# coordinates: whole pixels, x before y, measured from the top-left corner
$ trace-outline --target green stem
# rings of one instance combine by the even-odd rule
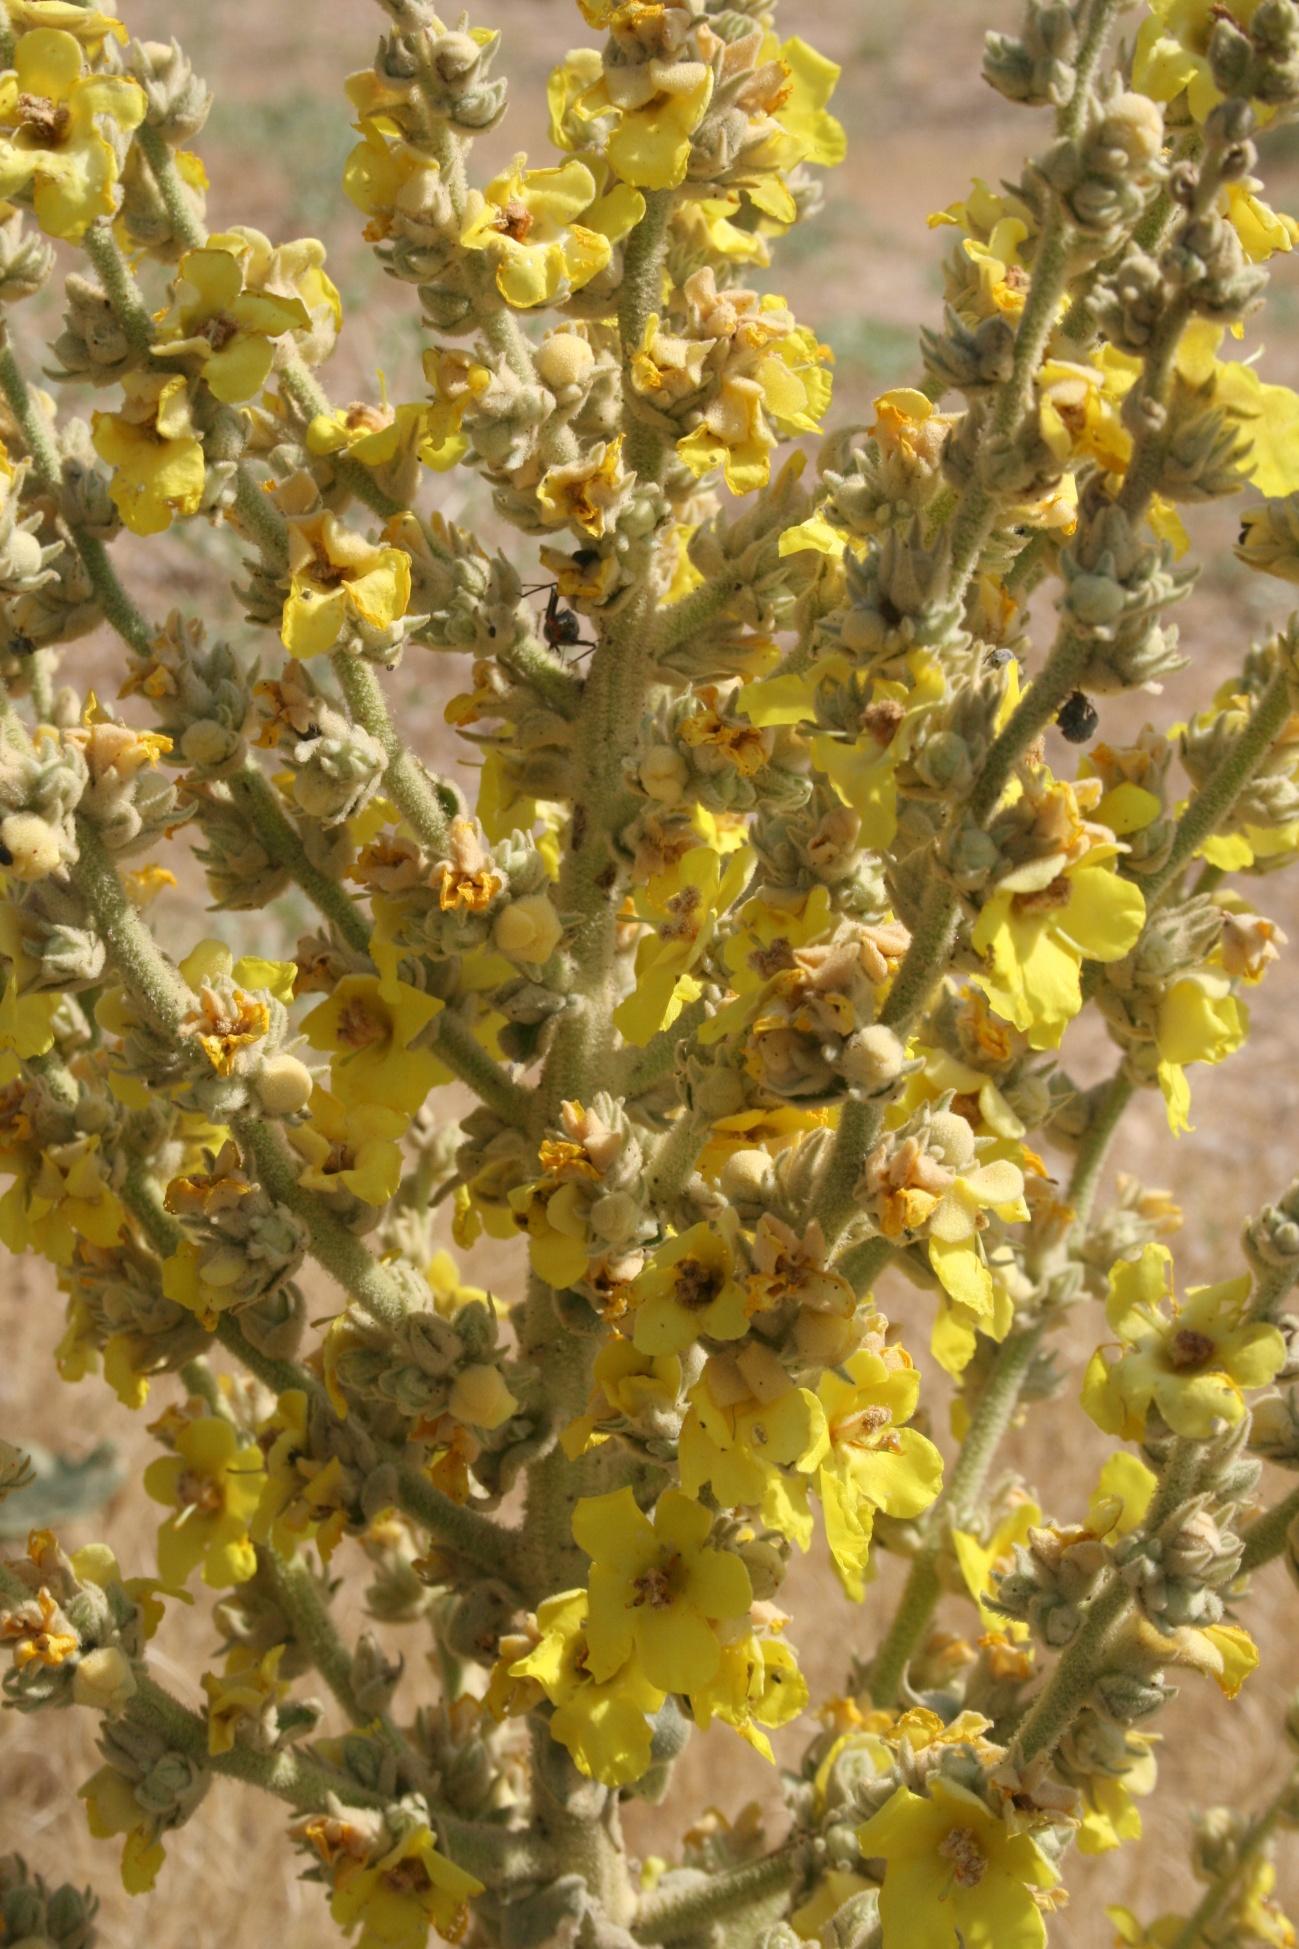
[[[295,1638],[354,1726],[367,1727],[377,1722],[379,1733],[398,1761],[411,1788],[431,1796],[437,1789],[428,1764],[386,1713],[367,1709],[357,1696],[353,1681],[353,1657],[338,1631],[324,1593],[306,1565],[297,1559],[286,1559],[270,1546],[258,1545],[258,1566]]]
[[[0,387],[22,434],[36,477],[45,492],[57,501],[62,495],[62,466],[53,433],[36,398],[31,394],[4,330],[0,326]],[[153,654],[157,633],[127,596],[114,572],[104,543],[74,527],[71,536],[106,620],[135,654],[145,659]]]
[[[703,1935],[712,1924],[770,1902],[773,1897],[795,1884],[803,1871],[803,1848],[792,1842],[765,1857],[711,1874],[693,1886],[643,1898],[631,1929],[637,1942],[647,1944],[669,1944]]]
[[[293,1362],[266,1355],[248,1340],[236,1316],[228,1312],[220,1315],[215,1330],[215,1336],[231,1355],[277,1396],[294,1389],[304,1392],[310,1402],[327,1403],[324,1387],[310,1370]]]
[[[865,1159],[875,1144],[883,1117],[883,1104],[850,1097],[843,1102],[838,1130],[808,1215],[819,1223],[828,1247],[835,1243],[856,1208],[856,1191]]]
[[[334,655],[331,662],[353,717],[381,743],[388,758],[383,784],[418,839],[438,859],[446,858],[449,844],[449,820],[433,780],[397,735],[374,668],[361,657],[341,652]]]
[[[653,1210],[669,1210],[683,1192],[699,1156],[709,1124],[706,1116],[686,1108],[659,1141],[646,1166],[645,1193],[647,1208]]]
[[[1129,1611],[1134,1601],[1131,1589],[1112,1568],[1086,1607],[1081,1625],[1059,1659],[1049,1681],[1040,1692],[1017,1730],[1011,1750],[1011,1764],[1024,1768],[1040,1755],[1050,1755],[1090,1697],[1097,1677],[1102,1670],[1112,1630]],[[1198,1475],[1203,1443],[1179,1439],[1175,1445],[1142,1528],[1152,1537],[1192,1492]]]
[[[626,442],[626,465],[644,480],[656,479],[662,468],[664,443],[662,433],[635,412],[635,395],[630,376],[630,362],[641,346],[647,321],[661,301],[662,270],[675,197],[674,190],[660,189],[647,193],[644,214],[626,242],[618,314],[624,371],[624,426]]]
[[[1153,911],[1198,850],[1227,819],[1240,796],[1273,747],[1292,710],[1290,686],[1284,671],[1278,671],[1258,698],[1247,725],[1194,796],[1178,823],[1168,857],[1155,873],[1142,879],[1148,912]]]
[[[342,886],[312,863],[301,837],[281,807],[275,791],[251,756],[243,769],[228,780],[231,797],[271,857],[284,867],[345,943],[357,953],[369,954],[370,935],[364,916]]]
[[[659,660],[680,644],[692,640],[710,627],[726,609],[735,593],[734,578],[723,576],[704,583],[659,613],[652,634],[651,658]]]
[[[235,478],[235,508],[244,528],[261,549],[264,557],[277,570],[282,570],[288,561],[288,533],[286,521],[279,509],[264,490],[261,482],[243,460],[237,462]]]
[[[180,178],[170,147],[156,129],[145,123],[136,132],[136,140],[144,155],[157,186],[177,241],[189,249],[202,247],[206,240],[206,233]]]
[[[68,874],[82,897],[111,960],[134,999],[138,1000],[157,1028],[177,1040],[194,1004],[182,977],[157,946],[150,931],[126,895],[115,866],[96,829],[80,815],[76,820],[79,858]]]
[[[833,1269],[849,1282],[859,1297],[868,1291],[874,1280],[893,1259],[896,1249],[893,1243],[882,1235],[876,1235],[849,1249],[835,1264]]]
[[[708,1016],[708,1004],[701,998],[686,1005],[670,1026],[655,1033],[641,1049],[628,1048],[621,1059],[624,1065],[615,1092],[632,1100],[666,1081],[676,1068],[679,1054],[690,1045],[697,1031]]]
[[[1055,324],[1070,276],[1074,227],[1061,200],[1056,198],[1043,227],[1033,257],[1030,284],[1015,339],[1011,373],[999,389],[991,412],[990,431],[995,439],[1013,434],[1029,409],[1036,376]],[[953,605],[960,601],[996,518],[1000,498],[975,477],[963,494],[951,532],[946,596]],[[1096,73],[1107,45],[1113,21],[1124,0],[1093,0],[1075,68],[1074,90],[1057,119],[1057,135],[1066,141],[1078,136],[1089,105]]]
[[[404,1326],[409,1308],[402,1287],[383,1264],[373,1258],[361,1240],[336,1217],[325,1202],[299,1184],[295,1164],[276,1126],[246,1110],[228,1121],[231,1132],[267,1193],[301,1220],[307,1232],[311,1254],[338,1285],[382,1326],[395,1333]]]
[[[133,274],[114,236],[110,222],[91,224],[84,236],[84,248],[112,305],[130,347],[140,360],[146,360],[150,354],[153,332],[152,318]]]
[[[532,1119],[533,1093],[510,1078],[498,1062],[483,1048],[461,1016],[449,1007],[436,1018],[432,1032],[432,1048],[450,1069],[507,1123],[516,1128],[526,1128]]]
[[[132,1716],[142,1717],[162,1734],[173,1749],[184,1753],[213,1772],[256,1786],[303,1812],[326,1811],[331,1794],[346,1804],[381,1809],[386,1803],[385,1796],[366,1789],[343,1774],[328,1770],[293,1750],[264,1753],[237,1742],[228,1752],[212,1755],[208,1750],[207,1722],[203,1716],[188,1709],[146,1673],[137,1669],[137,1690],[129,1709]]]
[[[993,1459],[1018,1406],[1021,1389],[1045,1329],[1044,1320],[1011,1333],[998,1349],[949,1479],[927,1518],[925,1542],[913,1561],[893,1622],[871,1665],[867,1682],[872,1699],[881,1706],[894,1702],[905,1670],[927,1630],[941,1592],[938,1565],[951,1528],[966,1522],[977,1507]]]
[[[1121,1063],[1096,1104],[1080,1146],[1070,1180],[1069,1203],[1074,1215],[1074,1227],[1080,1233],[1086,1226],[1112,1139],[1135,1091],[1135,1086]]]
[[[405,511],[404,504],[382,488],[364,464],[345,454],[331,456],[331,466],[335,476],[354,497],[385,521]],[[294,403],[307,421],[331,412],[331,402],[312,372],[298,354],[292,352],[277,369],[277,376],[282,390]]]
[[[1286,1547],[1288,1532],[1299,1517],[1299,1485],[1243,1531],[1244,1550],[1240,1565],[1241,1573],[1249,1573],[1257,1570],[1280,1555]]]

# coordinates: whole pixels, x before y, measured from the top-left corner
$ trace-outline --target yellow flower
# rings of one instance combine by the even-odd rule
[[[659,1028],[670,1024],[697,991],[691,970],[702,960],[713,939],[720,917],[730,909],[749,878],[753,855],[744,845],[724,862],[713,847],[703,844],[693,847],[670,874],[661,875],[638,899],[638,911],[656,927],[637,946],[635,989],[614,1011],[614,1023],[626,1040],[642,1048]]]
[[[1222,14],[1215,0],[1151,0],[1151,9],[1136,36],[1132,78],[1133,87],[1159,103],[1171,102],[1185,90],[1190,114],[1200,124],[1224,98],[1213,77],[1208,48],[1213,29]],[[1231,19],[1238,28],[1247,29],[1261,0],[1232,0]]]
[[[665,1417],[675,1409],[681,1391],[683,1363],[677,1354],[645,1355],[628,1340],[618,1335],[605,1341],[596,1354],[592,1372],[593,1388],[586,1412],[561,1431],[560,1442],[571,1461],[608,1437],[605,1431],[622,1426],[654,1426],[656,1417]]]
[[[1218,1063],[1238,1049],[1246,1038],[1249,1012],[1232,994],[1229,977],[1211,967],[1187,973],[1169,984],[1160,997],[1155,1032],[1159,1058],[1157,1074],[1165,1102],[1170,1131],[1175,1135],[1189,1129],[1190,1091],[1184,1068],[1190,1062]]]
[[[279,1396],[274,1412],[258,1429],[265,1452],[265,1474],[260,1483],[258,1501],[249,1528],[253,1542],[270,1542],[282,1556],[292,1557],[302,1544],[314,1542],[326,1567],[345,1528],[347,1515],[342,1499],[345,1488],[342,1463],[336,1454],[323,1463],[312,1455],[308,1437],[308,1401],[302,1390],[288,1389]]]
[[[713,1681],[690,1692],[691,1715],[702,1730],[716,1717],[729,1724],[770,1763],[774,1762],[773,1748],[762,1727],[775,1729],[791,1722],[807,1707],[809,1691],[791,1647],[776,1638],[750,1633],[723,1646],[720,1667]]]
[[[684,180],[689,163],[692,136],[701,124],[713,94],[713,72],[703,61],[674,59],[666,52],[643,62],[604,66],[593,50],[578,50],[552,75],[548,91],[552,113],[552,136],[563,148],[578,146],[567,133],[572,122],[585,127],[582,147],[590,147],[600,128],[608,130],[602,145],[609,164],[622,182],[644,189],[672,189]]]
[[[596,540],[608,533],[626,497],[630,482],[623,465],[623,439],[621,434],[607,442],[597,442],[583,458],[549,468],[537,486],[537,499],[546,519],[555,524],[569,524],[582,534]]]
[[[1276,211],[1256,193],[1261,185],[1254,177],[1226,184],[1220,201],[1229,220],[1236,231],[1246,255],[1253,262],[1265,261],[1276,252],[1291,252],[1299,238],[1299,225],[1291,216]]]
[[[256,1571],[256,1555],[248,1530],[260,1499],[264,1477],[262,1454],[256,1445],[239,1446],[237,1430],[223,1418],[211,1414],[187,1422],[176,1432],[175,1454],[161,1456],[147,1466],[142,1481],[148,1495],[177,1511],[163,1522],[158,1534],[158,1565],[163,1584],[182,1589],[197,1566],[203,1565],[203,1581],[217,1589],[246,1582]]]
[[[1159,1243],[1148,1243],[1137,1261],[1120,1261],[1111,1270],[1106,1311],[1109,1324],[1123,1345],[1116,1360],[1110,1360],[1113,1348],[1097,1348],[1089,1364],[1083,1383],[1083,1405],[1099,1427],[1124,1439],[1141,1439],[1152,1408],[1176,1434],[1193,1439],[1207,1439],[1220,1421],[1234,1427],[1246,1415],[1244,1392],[1268,1385],[1285,1361],[1285,1342],[1277,1327],[1248,1318],[1251,1276],[1188,1290],[1184,1303],[1174,1297],[1172,1255]]]
[[[1012,1832],[973,1791],[943,1776],[933,1775],[924,1798],[903,1785],[857,1833],[862,1856],[887,1863],[880,1904],[885,1949],[908,1949],[923,1942],[925,1949],[1000,1949],[1042,1949],[1046,1942],[1045,1922],[1030,1890],[1053,1888],[1059,1875],[1026,1832]]]
[[[312,1047],[331,1054],[331,1075],[334,1094],[344,1105],[375,1104],[412,1114],[420,1107],[440,1073],[440,1065],[428,1049],[411,1047],[441,1009],[441,1001],[400,980],[386,981],[377,976],[349,975],[336,982],[332,993],[303,1020],[301,1030]]]
[[[783,173],[803,162],[822,167],[837,167],[846,156],[847,142],[843,125],[827,110],[842,68],[797,36],[778,47],[770,34],[764,43],[763,60],[775,60],[782,74],[779,95],[766,111],[781,134],[773,143],[759,145],[758,160]],[[770,194],[754,196],[764,212],[786,222],[794,219],[771,206]],[[745,152],[745,167],[750,167],[751,156]]]
[[[468,1924],[468,1902],[482,1891],[484,1884],[440,1854],[430,1830],[414,1826],[373,1862],[359,1861],[345,1853],[334,1867],[330,1914],[346,1935],[361,1927],[356,1949],[422,1949],[430,1924],[452,1943],[462,1939]]]
[[[650,1764],[652,1730],[646,1715],[659,1711],[666,1693],[649,1683],[633,1658],[600,1683],[588,1669],[587,1591],[577,1590],[556,1595],[538,1606],[537,1621],[541,1636],[536,1648],[507,1666],[509,1677],[534,1679],[554,1707],[548,1727],[551,1736],[564,1746],[580,1772],[610,1787],[627,1786],[642,1776]]]
[[[134,533],[147,536],[165,531],[176,515],[189,516],[200,506],[205,482],[204,453],[192,420],[187,379],[178,373],[169,377],[156,373],[130,372],[123,378],[124,402],[121,413],[94,412],[92,419],[94,451],[114,468],[109,494],[127,527]]]
[[[755,1508],[767,1525],[807,1547],[811,1531],[804,1498],[788,1487],[788,1472],[806,1476],[816,1467],[827,1447],[826,1417],[815,1394],[794,1386],[774,1353],[755,1342],[736,1356],[714,1356],[688,1397],[690,1406],[680,1431],[678,1455],[681,1484],[687,1495],[697,1498],[706,1484],[721,1508]]]
[[[0,1613],[0,1643],[12,1647],[14,1667],[20,1672],[34,1665],[56,1670],[80,1654],[80,1641],[76,1630],[43,1584],[31,1597],[16,1607],[6,1606]]]
[[[1139,938],[1146,913],[1141,890],[1115,872],[1118,844],[1097,843],[1070,865],[1056,855],[1045,861],[1035,860],[1003,877],[981,910],[972,933],[973,945],[984,958],[985,970],[975,977],[994,1012],[1026,1034],[1034,1049],[1055,1049],[1065,1028],[1082,1007],[1080,972],[1083,960],[1111,962],[1123,959]]]
[[[26,1159],[0,1157],[0,1171],[19,1169],[22,1173],[0,1202],[0,1240],[13,1252],[37,1251],[63,1268],[73,1263],[79,1238],[104,1249],[117,1243],[126,1216],[109,1182],[110,1165],[97,1134],[73,1138],[50,1146]]]
[[[278,1668],[287,1647],[278,1643],[260,1655],[248,1645],[235,1645],[227,1656],[224,1674],[204,1672],[200,1681],[207,1697],[208,1750],[213,1756],[233,1750],[241,1721],[250,1720],[255,1724],[289,1692],[287,1682],[278,1678]]]
[[[292,656],[307,659],[332,649],[346,626],[355,624],[381,633],[407,612],[411,591],[410,557],[401,549],[387,544],[374,545],[346,527],[329,511],[291,521],[289,533],[290,590],[282,612],[281,641]]]
[[[342,181],[346,195],[369,219],[362,234],[368,242],[380,242],[392,234],[399,218],[408,216],[417,223],[434,206],[434,195],[439,175],[439,164],[404,140],[389,116],[363,114],[355,125],[361,137],[346,159]]]
[[[298,238],[276,246],[259,230],[241,225],[208,236],[205,248],[233,253],[240,262],[245,291],[266,293],[281,299],[299,300],[308,314],[311,330],[299,338],[298,350],[309,363],[318,364],[331,350],[342,320],[342,304],[336,287],[323,269],[326,254],[323,244],[315,238]]]
[[[573,1536],[593,1560],[589,1583],[587,1668],[598,1683],[613,1677],[634,1655],[649,1682],[663,1691],[692,1692],[710,1684],[722,1663],[722,1648],[717,1628],[747,1616],[753,1598],[748,1571],[739,1556],[707,1546],[713,1519],[702,1505],[675,1490],[666,1490],[658,1502],[653,1523],[641,1512],[629,1487],[608,1494],[579,1500],[573,1515]]]
[[[736,370],[723,373],[714,399],[703,411],[700,425],[677,441],[676,454],[697,478],[720,465],[730,492],[740,495],[766,485],[770,478],[770,456],[780,436],[790,437],[817,431],[831,398],[830,351],[803,327],[762,330],[762,317],[785,312],[784,299],[769,293],[761,299],[759,322],[740,328],[750,336],[757,353]]]
[[[128,37],[127,29],[119,19],[91,6],[82,6],[79,0],[8,0],[6,9],[11,27],[21,33],[38,28],[58,29],[73,35],[83,42],[90,56],[96,59],[101,53],[105,41],[110,35],[124,45]]]
[[[1009,1569],[1015,1547],[1025,1543],[1030,1530],[1042,1523],[1042,1511],[1035,1502],[1025,1499],[1014,1503],[1007,1514],[999,1519],[986,1537],[967,1530],[954,1530],[953,1535],[954,1552],[968,1591],[976,1603],[985,1631],[1001,1633],[1021,1642],[1029,1637],[1028,1627],[1017,1620],[1009,1620],[991,1608],[988,1601],[997,1594],[994,1572]]]
[[[400,1182],[402,1160],[399,1139],[405,1134],[409,1120],[402,1110],[379,1102],[360,1101],[348,1104],[318,1084],[312,1093],[307,1121],[290,1127],[288,1138],[306,1161],[298,1182],[308,1189],[325,1192],[341,1189],[370,1206],[385,1206]]]
[[[644,199],[623,189],[601,198],[595,175],[586,163],[575,158],[553,168],[526,170],[524,155],[517,156],[509,169],[489,183],[485,192],[471,191],[459,240],[463,249],[486,252],[494,266],[496,285],[505,302],[522,309],[561,299],[580,289],[610,263],[613,242],[626,235],[644,212]]]
[[[53,27],[37,27],[19,38],[14,53],[14,69],[0,77],[0,198],[11,199],[31,185],[33,210],[47,234],[77,243],[92,223],[114,213],[119,169],[116,150],[101,126],[101,118],[127,134],[141,123],[147,106],[142,88],[129,77],[83,73],[82,49],[74,35]]]
[[[310,319],[301,299],[245,290],[242,265],[231,251],[201,247],[182,256],[172,308],[159,319],[160,330],[152,348],[155,357],[196,359],[203,381],[216,399],[230,405],[249,399],[259,391],[270,371],[274,356],[271,340],[291,331],[309,329]]]
[[[745,1288],[738,1274],[732,1250],[722,1234],[703,1221],[664,1243],[632,1283],[631,1299],[635,1309],[633,1339],[642,1354],[677,1354],[699,1339],[739,1340],[748,1330],[749,1318]]]
[[[152,1890],[165,1857],[159,1836],[161,1817],[145,1810],[137,1800],[131,1782],[113,1767],[105,1764],[78,1789],[78,1797],[85,1800],[89,1830],[95,1838],[125,1837],[121,1866],[122,1883],[129,1894],[141,1894]]]
[[[908,1520],[930,1506],[941,1488],[943,1464],[938,1450],[924,1435],[904,1425],[914,1413],[919,1397],[919,1375],[898,1349],[880,1354],[865,1348],[852,1355],[839,1370],[825,1372],[817,1388],[829,1438],[816,1475],[827,1539],[838,1576],[849,1598],[862,1600],[875,1511]]]

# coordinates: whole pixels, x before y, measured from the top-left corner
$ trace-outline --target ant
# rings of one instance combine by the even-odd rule
[[[581,636],[582,619],[571,607],[562,606],[558,582],[534,585],[521,591],[526,596],[538,593],[544,588],[548,590],[547,604],[541,623],[543,639],[552,650],[560,651],[581,646],[589,652],[597,646]]]

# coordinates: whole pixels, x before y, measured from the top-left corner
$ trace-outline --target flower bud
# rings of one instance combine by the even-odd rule
[[[550,957],[563,937],[563,926],[549,897],[544,894],[532,894],[512,902],[498,914],[493,927],[493,938],[496,946],[510,958],[541,967]]]
[[[289,1054],[282,1052],[268,1058],[257,1073],[254,1085],[258,1099],[269,1116],[287,1117],[305,1109],[309,1103],[313,1087],[313,1074],[302,1061]]]
[[[38,814],[27,812],[14,812],[0,820],[0,843],[9,857],[8,869],[18,879],[31,882],[46,878],[62,865],[64,856],[57,830]]]
[[[74,1674],[72,1692],[76,1703],[94,1708],[111,1716],[121,1712],[137,1691],[136,1679],[130,1663],[122,1651],[113,1645],[90,1650],[79,1660]]]
[[[452,1385],[448,1403],[449,1410],[458,1420],[489,1430],[499,1427],[516,1411],[518,1404],[497,1368],[488,1364],[477,1364],[462,1369]]]
[[[552,334],[543,341],[535,355],[538,375],[546,386],[557,395],[583,384],[589,377],[595,364],[595,356],[587,340],[575,332],[561,331]]]

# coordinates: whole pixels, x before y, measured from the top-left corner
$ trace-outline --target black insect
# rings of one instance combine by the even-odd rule
[[[582,641],[580,617],[571,607],[561,606],[558,584],[554,584],[550,589],[542,622],[542,633],[547,644],[554,649],[576,646]]]
[[[582,636],[582,622],[578,613],[561,602],[559,583],[541,583],[522,591],[525,596],[537,594],[544,588],[548,591],[546,607],[541,620],[541,630],[544,640],[551,649],[560,651],[571,648],[580,647],[589,651],[596,645]]]
[[[1099,715],[1090,698],[1083,691],[1075,690],[1064,702],[1055,720],[1065,740],[1075,744],[1085,744],[1094,737],[1099,727]]]

